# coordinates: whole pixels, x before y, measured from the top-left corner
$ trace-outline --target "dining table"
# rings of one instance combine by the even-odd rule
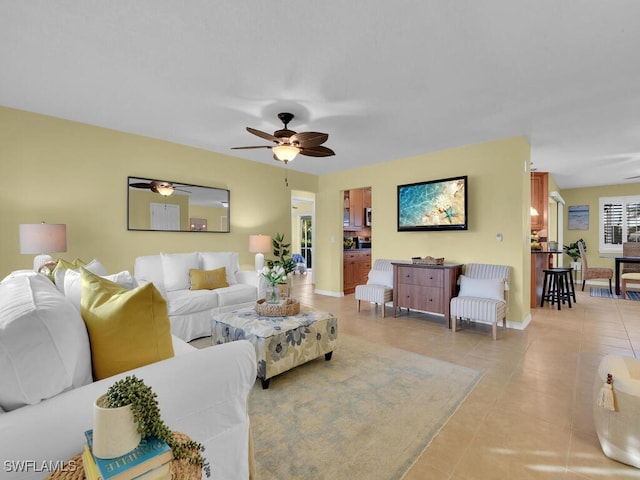
[[[615,273],[614,271],[615,279],[615,291],[616,295],[621,295],[620,286],[620,263],[640,263],[640,257],[627,257],[621,256],[619,257],[615,257]]]

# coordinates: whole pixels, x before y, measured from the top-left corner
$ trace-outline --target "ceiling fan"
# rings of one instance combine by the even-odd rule
[[[187,193],[191,193],[191,192],[177,188],[175,188],[171,182],[161,181],[154,181],[149,182],[145,183],[130,183],[129,186],[135,188],[146,189],[150,189],[152,192],[157,193],[163,196],[168,196],[172,195],[174,191],[182,191]]]
[[[274,143],[276,145],[268,145],[237,147],[232,147],[232,149],[244,149],[269,148],[273,150],[275,160],[280,161],[286,164],[295,158],[297,154],[315,157],[323,157],[335,155],[334,151],[322,145],[328,138],[328,134],[317,132],[304,132],[298,133],[287,128],[288,124],[295,116],[291,113],[284,112],[278,114],[278,118],[283,122],[284,128],[271,134],[258,130],[246,126],[247,131],[257,136]]]

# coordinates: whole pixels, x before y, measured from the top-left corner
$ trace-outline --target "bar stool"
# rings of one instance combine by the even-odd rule
[[[544,276],[542,297],[540,307],[543,307],[545,300],[551,304],[557,303],[558,310],[561,310],[561,304],[567,302],[570,309],[572,306],[571,302],[572,296],[575,303],[575,291],[573,283],[573,279],[571,274],[572,268],[557,267],[555,268],[544,269],[545,277]]]

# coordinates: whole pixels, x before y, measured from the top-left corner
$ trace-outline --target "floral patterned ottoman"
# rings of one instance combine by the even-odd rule
[[[215,316],[212,322],[212,344],[220,344],[242,339],[246,339],[252,342],[255,348],[257,361],[257,375],[261,380],[263,389],[267,389],[272,377],[325,354],[325,360],[330,360],[333,351],[337,344],[337,319],[332,313],[315,311],[303,306],[300,313],[292,316],[278,317],[259,316],[252,307],[249,307]]]

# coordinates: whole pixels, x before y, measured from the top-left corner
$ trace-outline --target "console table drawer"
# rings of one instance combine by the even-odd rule
[[[437,269],[405,267],[405,268],[398,268],[398,282],[404,284],[428,286],[441,287],[443,279],[443,269]]]
[[[435,287],[425,287],[418,285],[403,284],[399,286],[398,299],[398,304],[405,308],[436,313],[443,313],[443,289]]]

